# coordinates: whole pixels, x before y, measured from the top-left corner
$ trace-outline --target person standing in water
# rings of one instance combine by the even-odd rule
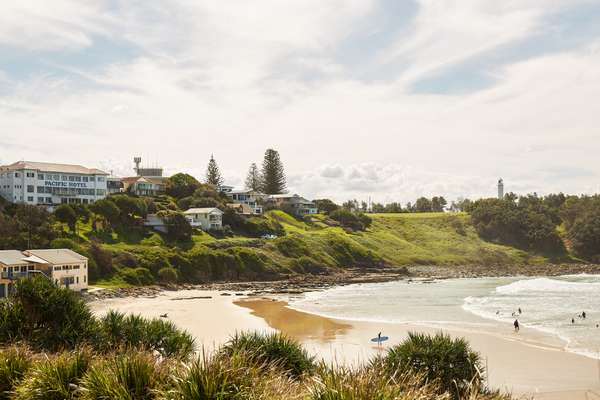
[[[586,319],[586,314],[584,310],[582,313],[583,314],[581,314],[583,319]]]
[[[515,332],[519,332],[520,327],[519,324],[518,320],[516,319],[515,318],[514,325]]]
[[[520,307],[519,306],[518,311],[519,315],[522,314],[522,311]]]

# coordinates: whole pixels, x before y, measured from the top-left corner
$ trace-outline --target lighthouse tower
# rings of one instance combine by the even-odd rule
[[[501,177],[498,182],[498,199],[502,200],[504,197],[504,185],[503,180]]]

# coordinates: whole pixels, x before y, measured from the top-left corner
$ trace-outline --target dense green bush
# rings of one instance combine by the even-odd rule
[[[315,367],[314,358],[308,355],[298,342],[289,338],[282,334],[278,333],[263,334],[254,332],[245,332],[234,335],[221,349],[221,355],[229,357],[235,354],[244,354],[256,362],[269,363],[275,363],[293,376],[299,377],[303,374],[307,374],[313,371]]]
[[[536,197],[525,197],[516,202],[509,198],[503,200],[495,199],[484,199],[474,202],[470,210],[472,221],[479,235],[484,239],[521,248],[551,253],[564,253],[564,247],[556,229],[555,212],[550,208],[544,205],[543,200]]]
[[[483,368],[479,354],[473,351],[465,339],[454,339],[447,335],[442,333],[431,335],[416,333],[409,333],[408,338],[400,344],[389,350],[383,361],[383,365],[390,375],[411,373],[416,374],[423,374],[427,381],[438,383],[441,391],[451,393],[458,399],[473,386],[481,387],[483,380]]]
[[[178,272],[175,268],[169,267],[165,267],[161,269],[160,269],[158,273],[158,276],[161,283],[175,283],[179,280]]]
[[[32,355],[26,348],[14,346],[16,347],[10,347],[0,351],[0,400],[7,400],[11,398],[11,393],[15,388],[19,384],[30,367],[32,363]]]
[[[287,257],[296,258],[310,255],[311,251],[308,245],[301,235],[290,235],[278,238],[273,242],[280,253]]]
[[[161,388],[166,378],[166,372],[152,355],[132,351],[117,355],[108,358],[91,367],[80,382],[80,399],[85,400],[112,399],[137,400],[154,399],[157,390]]]
[[[13,343],[21,339],[24,333],[26,316],[20,303],[16,302],[12,298],[4,299],[0,300],[0,342],[5,343]]]
[[[88,307],[77,293],[65,288],[59,288],[44,276],[35,276],[28,279],[21,279],[17,281],[12,303],[23,310],[23,335],[34,344],[49,349],[56,349],[62,347],[72,348],[94,336],[96,329],[96,321]]]
[[[333,211],[329,214],[330,218],[338,222],[342,226],[352,230],[359,231],[364,231],[370,226],[372,222],[371,218],[366,215],[362,213],[355,213],[348,210],[344,208],[341,208]]]
[[[149,285],[156,283],[154,277],[148,269],[141,267],[137,268],[124,268],[118,271],[118,275],[124,281],[132,285],[138,286]]]
[[[110,311],[100,319],[99,328],[102,340],[99,344],[103,350],[109,351],[119,347],[135,348],[157,352],[166,357],[187,358],[194,352],[194,340],[187,332],[178,330],[172,322],[159,319],[147,319],[137,315],[127,315],[114,311]]]
[[[91,354],[86,351],[75,351],[77,352],[63,354],[59,356],[50,358],[42,362],[36,364],[29,370],[16,390],[14,400],[66,400],[78,398],[77,393],[77,384],[87,370],[91,362]]]

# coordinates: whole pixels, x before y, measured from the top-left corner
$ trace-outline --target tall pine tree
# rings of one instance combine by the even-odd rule
[[[250,189],[254,191],[261,191],[262,187],[262,180],[256,163],[252,163],[250,167],[246,178],[245,185],[246,189]]]
[[[280,194],[285,192],[286,186],[286,180],[283,165],[280,159],[279,153],[275,150],[271,149],[267,149],[265,153],[262,168],[262,191],[267,194]]]
[[[207,167],[206,176],[206,183],[214,186],[218,187],[222,185],[223,181],[219,168],[212,154]]]

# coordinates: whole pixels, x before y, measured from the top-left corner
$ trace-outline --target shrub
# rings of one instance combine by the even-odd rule
[[[165,244],[164,241],[160,235],[156,233],[153,233],[150,237],[143,239],[140,243],[141,245],[150,246],[162,246]]]
[[[341,225],[352,230],[365,230],[370,226],[372,221],[370,217],[362,213],[354,213],[344,208],[341,208],[333,211],[329,214],[330,218],[336,221]]]
[[[298,258],[298,257],[310,255],[310,250],[307,244],[301,236],[297,234],[278,238],[274,242],[274,243],[280,253],[287,257]]]
[[[93,337],[96,329],[96,322],[89,308],[81,298],[74,292],[65,288],[58,288],[44,276],[36,276],[31,278],[18,280],[15,288],[14,301],[23,311],[23,330],[28,339],[39,346],[49,349],[55,349],[61,347],[71,348]]]
[[[309,387],[310,400],[377,400],[400,399],[442,399],[436,395],[437,388],[429,384],[422,384],[415,375],[392,377],[388,376],[383,369],[376,367],[360,367],[356,368],[340,367],[328,368],[322,364],[318,370],[317,377]]]
[[[222,355],[229,356],[236,354],[245,354],[252,360],[256,362],[269,363],[275,363],[293,376],[297,377],[303,374],[312,372],[314,368],[314,358],[308,355],[299,343],[291,339],[280,333],[268,333],[247,332],[236,334],[221,348]]]
[[[161,269],[160,269],[158,273],[158,275],[160,282],[165,283],[176,283],[178,280],[178,273],[176,269],[171,267],[165,267]]]
[[[482,384],[483,372],[479,354],[471,350],[469,344],[463,339],[453,339],[448,335],[441,333],[432,336],[427,334],[409,333],[408,338],[400,344],[389,350],[383,362],[388,373],[392,375],[410,373],[422,374],[430,382],[436,381],[440,386],[440,391],[454,394],[457,399],[473,385],[478,387]]]
[[[148,354],[136,352],[126,352],[128,353],[109,358],[91,367],[81,381],[80,398],[84,400],[109,399],[143,400],[155,398],[154,393],[159,389],[166,378],[161,366],[154,357]]]
[[[151,273],[148,269],[141,267],[136,268],[124,268],[120,270],[118,275],[126,282],[133,285],[140,286],[146,285],[150,285],[154,283],[154,278]]]
[[[0,342],[5,343],[13,343],[21,338],[24,332],[25,324],[24,322],[26,317],[22,306],[18,303],[16,303],[10,299],[0,300]]]
[[[23,379],[22,384],[17,387],[14,398],[16,400],[65,400],[77,398],[76,392],[77,384],[89,367],[91,360],[91,355],[85,351],[78,351],[71,354],[67,353],[46,360],[37,364],[30,369]]]
[[[11,347],[0,351],[0,400],[8,400],[12,391],[19,383],[31,365],[32,361],[32,356],[27,349],[20,347]]]
[[[194,340],[189,333],[180,330],[170,321],[155,319],[150,320],[137,315],[125,315],[115,311],[109,311],[100,321],[100,329],[102,337],[102,345],[104,350],[109,350],[120,347],[133,348],[157,352],[166,357],[187,358],[194,350]]]

